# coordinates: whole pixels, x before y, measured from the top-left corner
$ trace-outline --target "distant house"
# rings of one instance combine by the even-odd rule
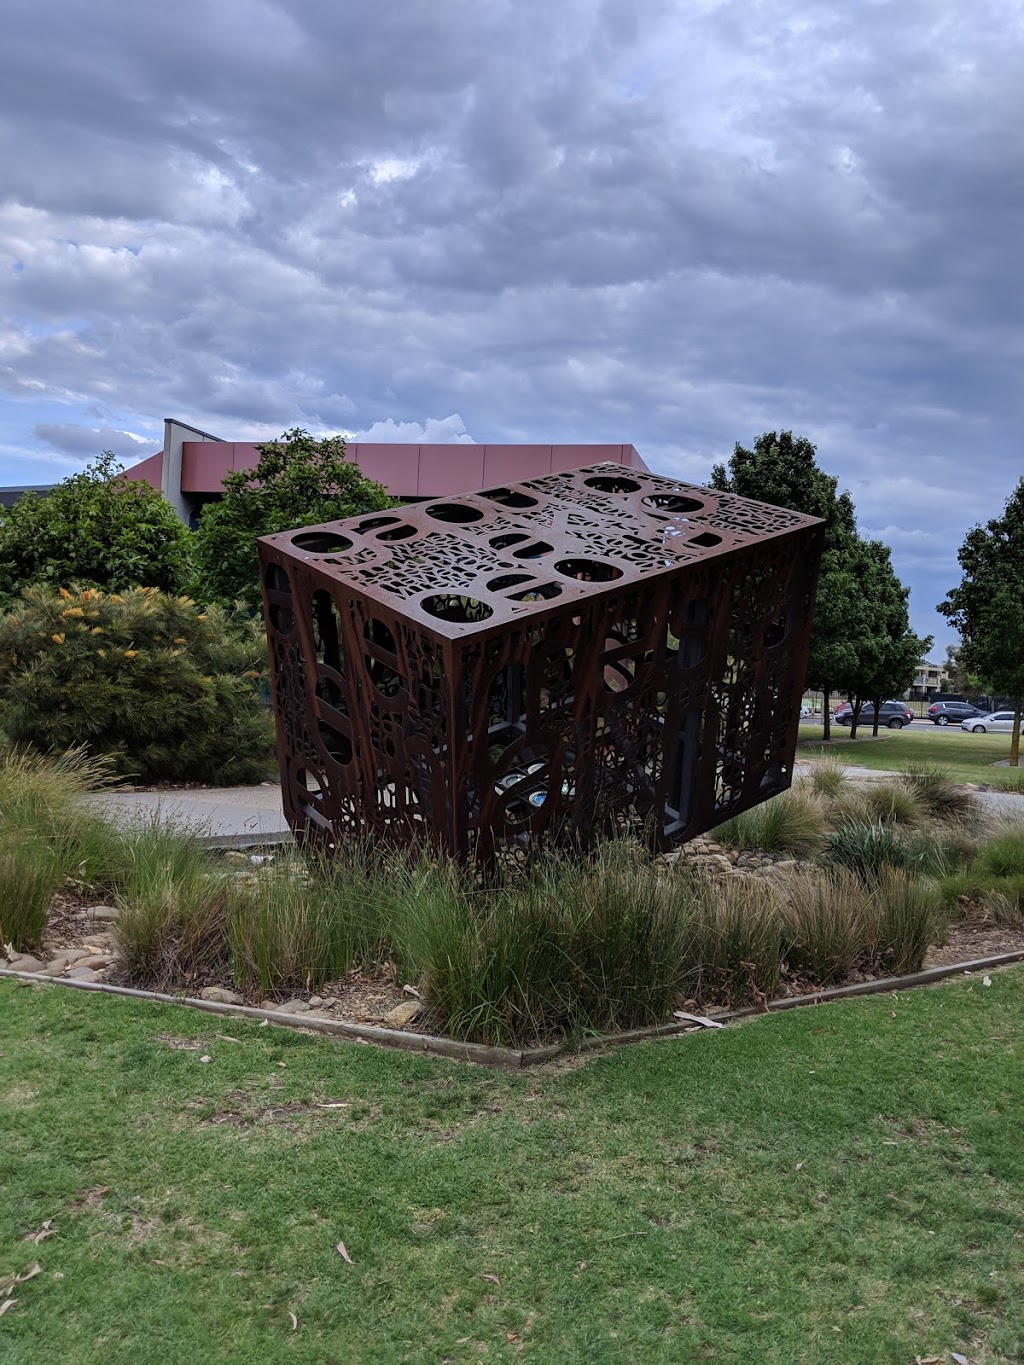
[[[925,660],[918,663],[916,675],[906,695],[907,700],[929,700],[944,689],[943,682],[948,684],[949,676],[946,666]]]
[[[597,462],[611,462],[644,471],[648,468],[634,447],[628,444],[413,444],[348,442],[347,454],[367,476],[381,483],[393,497],[411,501],[523,481]],[[185,524],[195,524],[204,505],[221,497],[224,476],[231,470],[254,467],[259,458],[255,443],[225,440],[175,419],[165,419],[163,448],[125,472],[128,477],[149,482],[163,492]],[[0,503],[10,506],[27,488],[0,489]],[[46,493],[52,485],[37,487],[34,491]]]

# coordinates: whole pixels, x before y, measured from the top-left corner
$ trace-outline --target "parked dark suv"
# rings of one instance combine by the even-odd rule
[[[946,701],[933,703],[928,709],[928,718],[936,725],[945,726],[949,724],[959,724],[964,720],[983,715],[987,713],[970,703],[961,701]]]
[[[886,728],[899,729],[913,721],[913,713],[905,703],[890,700],[883,703],[879,714],[879,725]],[[834,714],[835,723],[852,727],[853,717],[853,709],[849,702],[842,704]],[[874,706],[867,702],[862,705],[858,722],[859,726],[874,725]]]

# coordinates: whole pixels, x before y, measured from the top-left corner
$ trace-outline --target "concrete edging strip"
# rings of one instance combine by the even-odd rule
[[[361,1026],[343,1021],[260,1009],[95,982],[86,982],[0,968],[0,979],[13,979],[37,985],[58,986],[166,1004],[181,1005],[220,1016],[251,1019],[296,1029],[307,1029],[337,1037],[494,1067],[521,1069],[571,1054],[701,1032],[692,1022],[683,1021],[531,1049],[510,1049],[373,1026]],[[804,996],[785,997],[769,1002],[765,1008],[748,1007],[712,1016],[721,1024],[789,1009],[930,985],[952,976],[990,970],[1024,961],[1024,949],[980,959],[936,967],[905,976],[885,978],[832,988]]]

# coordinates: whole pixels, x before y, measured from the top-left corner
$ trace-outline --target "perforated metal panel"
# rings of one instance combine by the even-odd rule
[[[545,837],[588,842],[601,833],[635,828],[661,849],[693,836],[790,785],[821,546],[821,522],[797,513],[603,463],[522,483],[264,538],[260,545],[285,810],[297,837],[331,845],[356,836],[424,837],[458,855],[489,859],[502,846],[527,850]]]

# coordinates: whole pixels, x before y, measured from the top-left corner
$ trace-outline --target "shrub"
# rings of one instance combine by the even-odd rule
[[[59,484],[45,497],[30,493],[22,496],[9,511],[0,507],[0,603],[9,603],[30,584],[64,585],[75,582],[118,592],[142,584],[173,593],[182,590],[190,572],[190,534],[160,492],[148,484],[119,478],[121,467],[112,452],[104,452],[93,464]]]
[[[684,956],[686,993],[697,1000],[732,1006],[764,1003],[778,993],[782,958],[781,910],[777,892],[763,881],[754,877],[728,878],[720,882],[698,877],[694,881],[686,923],[687,932]]]
[[[318,440],[299,428],[284,433],[279,441],[257,446],[260,458],[255,468],[232,471],[224,480],[224,497],[204,509],[194,540],[198,592],[202,599],[231,603],[242,600],[255,612],[261,608],[257,537],[388,508],[395,504],[381,485],[366,477],[346,456],[344,440],[339,435]]]
[[[856,875],[840,867],[813,873],[803,872],[788,877],[779,887],[784,902],[782,919],[785,957],[790,966],[823,986],[831,985],[846,977],[861,954],[864,936],[864,886]]]
[[[85,745],[92,754],[106,755],[116,771],[149,779],[192,780],[228,784],[261,777],[272,763],[272,723],[260,696],[267,662],[262,634],[252,620],[214,608],[200,612],[190,599],[173,597],[149,588],[108,595],[92,589],[56,590],[40,586],[28,589],[14,611],[0,621],[0,714],[9,738],[45,751]]]
[[[792,790],[780,794],[725,822],[713,831],[717,842],[742,850],[757,850],[767,852],[787,852],[799,857],[808,856],[820,848],[824,831],[824,814],[819,804],[800,790]]]
[[[940,912],[941,897],[935,884],[916,877],[899,868],[884,865],[869,881],[870,894],[865,907],[865,950],[867,965],[882,973],[895,975],[920,971],[928,946],[944,936],[945,926]]]

